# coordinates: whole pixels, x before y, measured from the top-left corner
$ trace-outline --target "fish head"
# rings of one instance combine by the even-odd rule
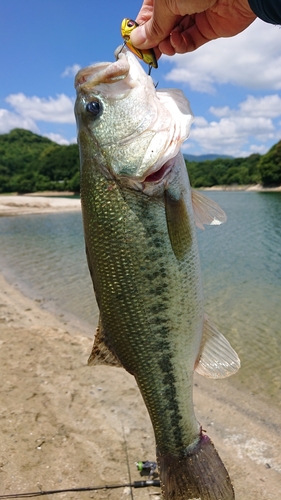
[[[77,94],[75,112],[78,130],[78,140],[80,147],[80,155],[85,155],[86,146],[91,148],[91,153],[105,176],[121,182],[129,182],[135,189],[139,189],[147,178],[159,182],[161,175],[156,174],[162,169],[164,175],[170,168],[171,160],[176,157],[184,140],[188,137],[193,117],[189,104],[182,92],[178,90],[162,91],[156,90],[152,79],[144,70],[134,55],[124,47],[117,49],[116,54],[117,61],[110,63],[99,63],[80,70],[76,76],[75,83]]]

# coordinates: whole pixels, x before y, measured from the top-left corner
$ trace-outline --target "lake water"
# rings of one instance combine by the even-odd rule
[[[240,355],[242,366],[238,374],[231,378],[229,383],[248,389],[255,395],[275,406],[280,405],[281,377],[281,193],[221,192],[208,192],[208,196],[218,202],[228,215],[228,222],[220,227],[207,227],[205,231],[198,231],[198,236],[205,294],[206,311]],[[94,331],[94,326],[97,322],[97,311],[85,256],[81,214],[76,212],[58,214],[32,215],[16,217],[0,217],[0,269],[12,284],[17,284],[28,296],[41,301],[42,305],[60,315],[80,321],[86,334]]]

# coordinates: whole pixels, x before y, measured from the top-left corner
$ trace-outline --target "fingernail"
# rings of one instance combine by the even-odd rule
[[[144,25],[142,25],[133,30],[130,36],[130,39],[133,45],[137,47],[141,46],[146,40],[147,39]]]

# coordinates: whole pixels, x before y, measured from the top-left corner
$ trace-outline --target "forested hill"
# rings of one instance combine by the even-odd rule
[[[14,129],[8,134],[0,135],[0,193],[17,192],[22,193],[49,190],[56,190],[63,191],[67,190],[79,192],[79,179],[80,175],[79,168],[79,157],[78,146],[74,144],[66,146],[58,144],[46,138],[23,129]]]
[[[79,159],[78,146],[74,144],[66,146],[58,144],[46,138],[23,129],[14,129],[8,134],[0,134],[0,193],[17,192],[21,193],[50,190],[79,192]],[[202,161],[186,161],[192,187],[208,187],[216,185],[240,185],[261,183],[265,186],[274,186],[281,185],[281,140],[264,155],[254,154],[246,158],[233,158],[225,157]]]
[[[190,178],[191,185],[196,188],[203,187],[209,187],[217,185],[244,185],[261,183],[264,187],[271,187],[281,185],[281,140],[264,155],[253,154],[245,158],[227,158],[223,157],[212,160],[200,161],[186,161],[187,168]]]

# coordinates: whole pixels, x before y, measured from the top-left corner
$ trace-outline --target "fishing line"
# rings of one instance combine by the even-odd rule
[[[5,499],[28,498],[62,493],[71,492],[77,492],[92,491],[114,489],[127,487],[133,488],[141,488],[153,486],[156,487],[160,487],[160,480],[148,480],[146,481],[136,481],[124,484],[108,485],[99,486],[95,487],[81,487],[64,489],[56,490],[43,490],[35,492],[19,493],[12,494],[0,495],[0,499]]]

